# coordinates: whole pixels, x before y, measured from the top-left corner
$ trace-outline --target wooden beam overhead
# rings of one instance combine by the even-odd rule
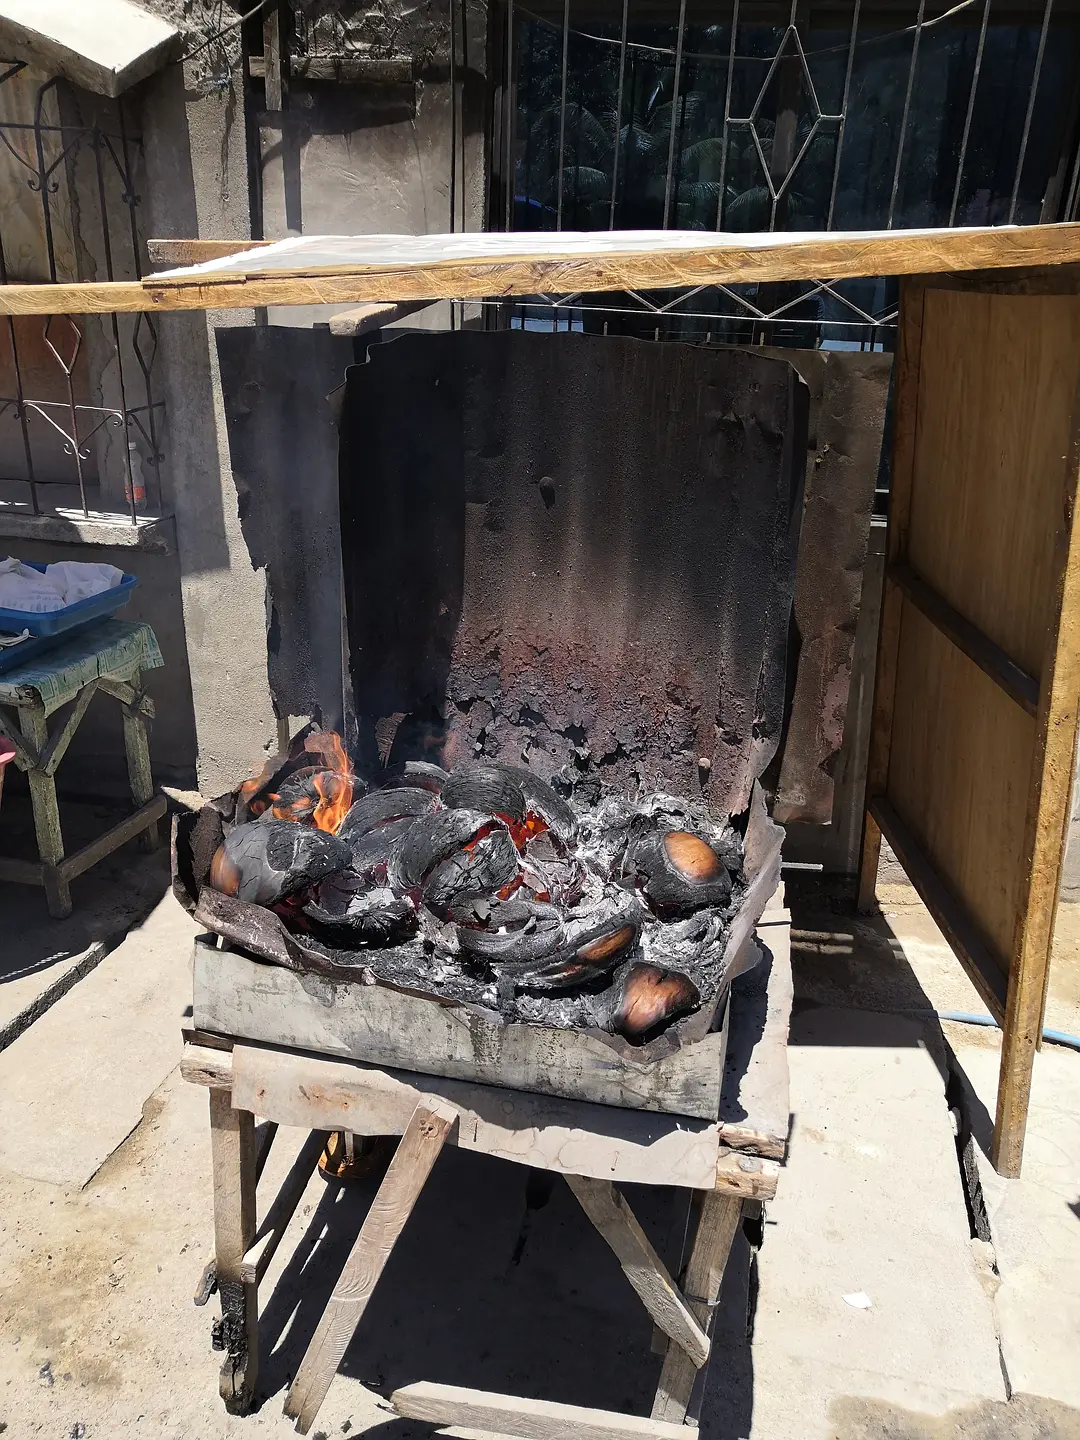
[[[379,301],[573,294],[628,289],[664,289],[690,285],[751,283],[933,273],[1080,263],[1080,224],[902,232],[739,235],[673,231],[370,237],[344,239],[306,237],[253,251],[249,243],[236,246],[245,253],[230,264],[126,282],[55,284],[10,284],[0,288],[0,314],[63,314],[243,308],[273,305],[345,304]],[[319,254],[333,254],[336,263],[319,262]]]

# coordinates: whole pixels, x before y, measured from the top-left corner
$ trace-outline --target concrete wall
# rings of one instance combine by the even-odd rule
[[[254,323],[250,311],[166,314],[159,317],[161,386],[167,402],[170,496],[176,524],[181,602],[190,660],[199,788],[206,794],[219,794],[256,769],[277,746],[277,726],[269,691],[266,651],[267,617],[265,579],[252,563],[240,527],[237,492],[231,466],[214,333],[218,327]],[[245,238],[250,234],[245,135],[239,82],[200,94],[197,73],[174,65],[143,87],[142,125],[146,150],[146,189],[143,211],[144,232],[152,237],[204,236]]]

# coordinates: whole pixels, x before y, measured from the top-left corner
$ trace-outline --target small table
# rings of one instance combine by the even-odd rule
[[[81,631],[44,654],[0,675],[0,732],[15,745],[17,766],[28,773],[39,859],[35,862],[0,855],[0,880],[43,885],[50,914],[58,918],[71,914],[70,881],[136,835],[145,849],[154,849],[159,842],[157,822],[165,815],[166,797],[154,795],[146,722],[154,717],[153,701],[141,691],[141,672],[164,664],[153,630],[145,623],[109,619]],[[56,773],[95,692],[113,696],[121,704],[128,772],[135,811],[71,856],[65,856],[56,792]],[[46,719],[69,702],[72,706],[60,728],[49,734]]]
[[[759,966],[735,980],[730,997],[728,1052],[718,1121],[703,1121],[401,1071],[202,1029],[187,1030],[181,1072],[187,1081],[209,1087],[216,1248],[197,1286],[195,1303],[204,1305],[216,1287],[221,1300],[224,1360],[219,1389],[227,1411],[244,1414],[255,1404],[259,1357],[258,1287],[315,1170],[328,1131],[402,1137],[292,1384],[283,1407],[301,1434],[309,1432],[351,1337],[444,1143],[561,1174],[614,1255],[656,1325],[664,1359],[651,1417],[639,1417],[427,1382],[405,1386],[390,1397],[397,1414],[442,1426],[444,1435],[466,1430],[542,1440],[580,1433],[596,1440],[697,1440],[697,1424],[687,1421],[693,1396],[699,1402],[712,1345],[709,1333],[729,1253],[744,1211],[757,1215],[775,1191],[789,1132],[787,1037],[792,998],[788,914],[780,891],[756,928],[766,955]],[[697,1222],[684,1273],[671,1275],[649,1242],[618,1187],[625,1182],[681,1187],[697,1199]],[[280,1124],[311,1131],[265,1215],[256,1214],[256,1183]],[[255,1114],[269,1122],[257,1139]]]

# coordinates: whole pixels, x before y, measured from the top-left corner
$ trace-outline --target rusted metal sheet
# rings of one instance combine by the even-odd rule
[[[875,483],[879,466],[892,356],[887,354],[769,349],[765,353],[790,360],[810,389],[810,415],[804,500],[793,610],[798,643],[791,708],[784,739],[775,812],[779,821],[827,825],[833,820],[836,771],[843,742],[851,677],[853,643],[859,611]]]
[[[395,753],[457,762],[478,754],[522,764],[569,784],[665,787],[684,794],[703,792],[715,814],[743,811],[751,785],[776,753],[784,713],[786,657],[806,436],[806,390],[788,363],[755,353],[569,334],[457,332],[371,347],[368,364],[351,369],[341,418],[342,543],[354,694],[362,745],[375,750],[377,727],[396,717]]]

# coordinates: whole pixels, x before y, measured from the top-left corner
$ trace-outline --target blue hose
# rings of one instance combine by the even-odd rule
[[[974,1013],[954,1011],[945,1012],[928,1010],[913,1012],[929,1016],[933,1016],[941,1020],[994,1028],[998,1028],[997,1023],[991,1016]],[[1066,1032],[1048,1028],[1042,1030],[1042,1039],[1080,1052],[1080,1038]]]

